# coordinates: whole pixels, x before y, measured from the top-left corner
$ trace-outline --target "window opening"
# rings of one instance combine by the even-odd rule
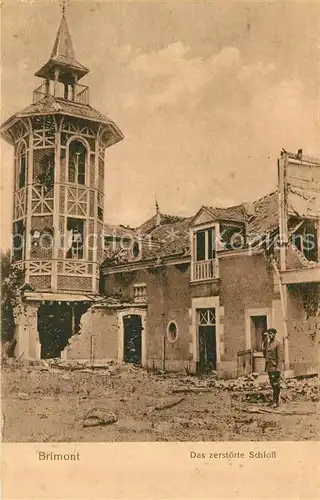
[[[84,259],[84,221],[80,219],[68,218],[67,221],[68,245],[69,247],[66,254],[67,259]]]
[[[178,327],[176,322],[175,321],[171,321],[168,323],[167,332],[167,336],[168,340],[170,343],[174,343],[177,341],[178,335]]]
[[[27,153],[25,144],[23,143],[21,147],[19,152],[18,163],[18,187],[19,189],[25,187],[26,183],[27,167]]]
[[[13,255],[14,261],[19,261],[24,259],[25,251],[25,232],[24,221],[22,220],[18,220],[20,221],[15,222],[13,226]]]
[[[196,260],[201,261],[210,260],[215,258],[216,250],[216,233],[214,228],[202,231],[198,231],[196,234]]]
[[[69,148],[68,180],[69,182],[84,185],[86,180],[85,178],[86,168],[86,163],[87,151],[85,145],[81,141],[75,140],[70,143]]]

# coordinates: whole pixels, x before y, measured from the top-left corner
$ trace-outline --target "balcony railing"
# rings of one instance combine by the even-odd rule
[[[52,81],[48,87],[45,81],[41,86],[34,90],[33,95],[33,103],[36,103],[40,101],[48,95],[54,96],[54,97],[68,101],[75,102],[86,105],[90,104],[89,103],[89,87],[82,85],[76,84],[67,87],[63,83],[59,82],[55,82],[55,86]]]
[[[134,285],[134,302],[141,303],[146,302],[147,298],[146,289],[146,285],[144,284],[137,284],[139,285]]]
[[[214,258],[213,260],[194,262],[192,268],[192,281],[200,281],[217,278],[218,276],[218,271],[217,262]]]

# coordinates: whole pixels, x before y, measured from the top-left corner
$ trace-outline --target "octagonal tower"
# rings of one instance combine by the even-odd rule
[[[29,285],[28,300],[35,308],[39,325],[39,307],[60,304],[66,301],[70,306],[71,324],[74,324],[74,307],[99,291],[99,268],[103,255],[101,235],[103,231],[105,150],[123,139],[123,134],[112,120],[92,107],[89,102],[89,87],[78,83],[90,71],[77,61],[74,50],[64,10],[50,59],[35,74],[44,81],[33,93],[33,103],[22,111],[9,118],[1,127],[1,136],[14,147],[13,241],[13,260],[23,270],[25,283]],[[40,358],[39,347],[31,354],[29,345],[27,358]],[[20,353],[25,342],[20,339]]]

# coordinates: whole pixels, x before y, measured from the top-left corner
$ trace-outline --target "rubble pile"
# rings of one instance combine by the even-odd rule
[[[287,399],[289,401],[299,399],[306,400],[310,400],[315,402],[319,401],[320,389],[320,381],[319,377],[311,377],[313,378],[297,379],[289,379],[284,381],[281,385],[284,390],[284,399]]]
[[[174,392],[208,392],[216,390],[230,391],[234,397],[239,396],[245,400],[252,403],[265,402],[269,401],[271,393],[270,390],[270,384],[266,376],[261,377],[260,375],[253,373],[253,374],[233,379],[224,380],[208,377],[204,379],[195,377],[181,377],[179,380],[179,386],[176,385],[177,379],[172,379],[172,383],[175,383]],[[300,378],[284,379],[281,381],[282,395],[283,400],[288,401],[300,400],[319,401],[319,390],[320,384],[319,377],[316,376],[308,378]]]
[[[72,361],[64,361],[59,358],[49,359],[46,360],[42,359],[38,361],[33,361],[29,362],[29,367],[30,365],[34,369],[42,371],[49,371],[52,373],[64,371],[78,371],[88,373],[94,373],[99,372],[105,375],[113,375],[117,373],[121,370],[121,366],[116,363],[115,361],[111,361],[102,365],[94,365],[88,362]]]
[[[130,364],[122,364],[112,361],[100,365],[87,362],[71,361],[64,361],[60,359],[52,359],[27,362],[13,358],[9,358],[3,362],[3,367],[22,368],[27,371],[39,371],[62,374],[62,379],[70,379],[73,372],[102,375],[112,379],[118,377],[129,380],[133,383],[142,382],[144,386],[149,378],[156,380],[161,386],[165,384],[168,390],[174,393],[226,391],[232,392],[233,397],[240,396],[244,401],[255,403],[268,401],[270,397],[270,384],[267,376],[254,373],[234,379],[218,379],[215,373],[200,377],[160,371],[150,373],[150,370],[145,370],[138,366]],[[319,401],[319,392],[320,382],[318,376],[281,379],[281,395],[283,400],[288,402],[298,400]]]
[[[246,399],[252,402],[267,401],[270,385],[268,381],[260,380],[255,373],[251,375],[232,380],[223,380],[214,382],[213,387],[230,391],[242,392],[246,393]],[[319,392],[320,382],[319,377],[316,377],[297,379],[298,378],[286,379],[281,380],[282,395],[283,399],[287,401],[300,400],[304,400],[319,401]]]
[[[268,381],[260,380],[258,374],[253,373],[253,374],[237,378],[238,379],[220,380],[214,380],[212,384],[215,388],[227,390],[232,391],[246,391],[263,389],[268,387]]]

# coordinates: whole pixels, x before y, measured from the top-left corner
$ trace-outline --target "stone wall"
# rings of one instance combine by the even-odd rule
[[[241,255],[222,259],[221,258],[219,267],[220,271],[220,303],[224,308],[224,336],[225,354],[224,361],[237,363],[237,352],[246,349],[245,338],[245,313],[246,309],[262,308],[271,308],[274,294],[273,287],[273,278],[271,270],[269,268],[263,255]]]
[[[320,355],[320,315],[319,304],[311,311],[304,303],[306,297],[304,294],[302,284],[294,287],[289,288],[288,295],[288,328],[289,344],[290,366],[294,371],[296,375],[319,373]],[[310,300],[316,301],[316,289],[314,294],[310,292]]]
[[[189,328],[190,324],[189,311],[191,302],[189,288],[189,267],[181,268],[172,265],[161,268],[143,269],[126,274],[120,273],[104,276],[104,290],[107,295],[117,294],[120,300],[133,301],[134,285],[140,283],[146,283],[147,299],[148,304],[146,325],[147,331],[147,362],[149,366],[163,366],[164,354],[165,361],[173,366],[183,366],[189,359]],[[178,335],[176,343],[169,342],[166,332],[168,323],[173,320],[177,322]]]
[[[111,360],[116,360],[118,356],[118,340],[117,315],[115,311],[111,309],[101,308],[91,308],[81,317],[80,332],[72,336],[68,345],[62,353],[62,358],[69,360],[82,360],[95,362]]]

